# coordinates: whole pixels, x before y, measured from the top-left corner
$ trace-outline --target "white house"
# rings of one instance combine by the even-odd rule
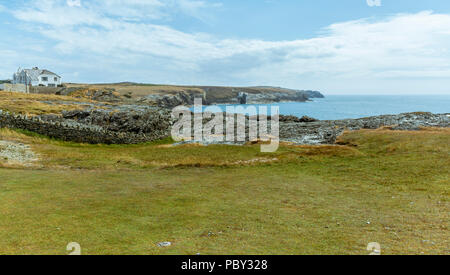
[[[54,73],[50,71],[43,69],[39,69],[37,66],[32,69],[26,69],[18,70],[13,76],[12,84],[22,84],[34,86],[39,86],[56,87],[61,84],[61,77]]]

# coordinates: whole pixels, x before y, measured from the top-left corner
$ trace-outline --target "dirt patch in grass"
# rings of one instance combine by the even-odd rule
[[[9,141],[0,140],[0,167],[17,167],[24,166],[29,167],[34,165],[38,160],[38,156],[32,151],[30,146],[21,143]]]
[[[339,156],[343,157],[356,156],[360,156],[363,154],[358,149],[351,146],[341,145],[319,145],[315,146],[305,145],[295,146],[290,146],[296,149],[297,153],[306,156],[313,156],[330,157],[335,156],[335,157]]]

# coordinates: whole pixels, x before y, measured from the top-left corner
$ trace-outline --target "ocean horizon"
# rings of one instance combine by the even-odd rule
[[[439,95],[325,95],[325,98],[315,98],[307,102],[287,102],[268,104],[251,104],[254,106],[279,106],[281,115],[292,115],[300,117],[304,116],[308,116],[323,120],[353,119],[372,116],[396,114],[412,112],[450,113],[450,95],[444,95]],[[214,105],[219,107],[225,111],[226,106],[239,106],[248,107],[248,105],[230,104],[224,104],[222,105]],[[204,105],[204,109],[208,107]]]

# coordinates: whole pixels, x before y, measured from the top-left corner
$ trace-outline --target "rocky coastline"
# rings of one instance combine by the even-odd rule
[[[133,144],[152,141],[169,137],[173,124],[177,121],[172,117],[170,109],[146,106],[126,105],[121,105],[113,109],[99,109],[91,108],[84,110],[63,111],[61,115],[54,115],[22,116],[0,111],[0,127],[26,130],[62,140],[95,144],[99,143],[112,144]],[[320,121],[309,117],[279,116],[279,133],[280,141],[289,142],[296,144],[334,144],[339,136],[346,130],[375,129],[383,127],[393,130],[401,130],[412,131],[419,130],[423,127],[450,127],[450,114],[437,114],[418,112],[395,115],[386,115],[354,119]],[[190,142],[209,144],[213,143],[220,144],[242,144],[246,142],[207,142],[191,140]],[[246,116],[245,125],[239,125],[235,123],[234,127],[244,126],[248,134],[250,117]],[[201,128],[211,119],[204,119]],[[223,133],[214,133],[222,136],[227,132],[225,128]],[[269,132],[271,124],[269,120],[268,126]],[[193,126],[192,137],[195,130]]]
[[[316,98],[324,98],[324,95],[318,91],[304,90],[296,90],[277,87],[226,87],[204,86],[147,86],[130,83],[125,86],[118,84],[105,85],[101,86],[92,85],[88,86],[84,85],[77,86],[74,84],[69,87],[47,88],[49,87],[37,87],[33,88],[32,93],[43,93],[88,98],[97,101],[116,103],[143,105],[159,107],[171,108],[182,105],[185,106],[193,106],[195,98],[202,98],[203,105],[230,104],[266,104],[284,102],[306,102]]]
[[[308,145],[335,144],[338,137],[346,131],[352,131],[364,129],[378,129],[384,127],[389,130],[412,131],[417,131],[427,127],[446,128],[450,127],[450,114],[436,114],[424,112],[413,112],[411,113],[404,113],[396,115],[385,115],[369,117],[357,119],[325,120],[321,121],[307,116],[300,118],[293,116],[279,116],[279,140],[282,142],[287,142],[299,145]],[[249,141],[249,120],[252,119],[258,121],[258,117],[246,117],[244,124],[237,125],[237,120],[235,116],[235,134],[238,127],[245,127],[246,135],[246,140],[242,142],[216,141],[196,141],[193,136],[197,126],[192,121],[193,128],[190,141],[184,141],[179,144],[194,143],[199,143],[204,145],[217,144],[244,144]],[[270,117],[267,117],[267,129],[270,134],[271,128]],[[221,135],[226,135],[226,127],[224,127],[223,133],[215,133]],[[203,119],[204,126],[211,119]],[[224,113],[224,126],[227,117]]]
[[[103,88],[99,90],[88,88],[81,89],[72,87],[62,91],[58,96],[48,96],[30,95],[25,97],[9,94],[3,94],[3,106],[6,110],[0,110],[0,127],[26,130],[61,140],[97,144],[133,144],[158,140],[170,137],[173,126],[179,118],[172,117],[172,109],[167,106],[191,105],[198,96],[202,95],[203,104],[235,103],[239,104],[280,102],[285,101],[306,101],[312,98],[323,97],[321,93],[313,91],[292,90],[274,87],[231,88],[225,87],[192,87],[180,92],[178,87],[175,93],[156,94],[143,96],[148,99],[152,97],[152,102],[140,102],[135,98],[123,99],[128,97],[112,89]],[[279,140],[296,144],[334,144],[339,136],[346,130],[375,129],[386,127],[393,130],[418,130],[422,127],[450,127],[450,115],[418,112],[393,115],[384,115],[365,118],[321,121],[311,117],[279,116]],[[249,140],[249,121],[257,118],[245,116],[244,120],[238,120],[235,114],[223,114],[223,131],[213,135],[226,136],[226,117],[233,116],[235,129],[245,129],[247,139],[243,141],[217,141],[213,143],[234,144],[243,144]],[[209,119],[203,119],[202,123],[191,123],[191,136],[185,137],[189,142],[210,143],[192,140],[198,127],[204,128],[217,114],[210,114]],[[30,108],[37,108],[37,112],[29,114],[27,108],[9,108],[9,106],[29,104]],[[270,132],[271,123],[266,126]],[[194,115],[188,111],[192,120]],[[259,138],[265,135],[257,133]]]
[[[285,102],[307,102],[314,98],[325,98],[320,92],[315,91],[292,90],[280,88],[235,88],[231,90],[227,96],[219,97],[212,95],[210,88],[206,88],[201,94],[197,91],[189,90],[178,92],[174,94],[154,94],[143,96],[136,101],[141,104],[171,108],[182,105],[187,106],[193,106],[195,98],[202,98],[203,104],[206,105],[229,104],[267,104]]]
[[[339,136],[346,130],[351,131],[365,129],[376,129],[384,127],[390,130],[417,131],[424,127],[431,127],[446,128],[450,127],[450,114],[436,114],[421,112],[414,112],[412,113],[406,113],[395,115],[385,115],[356,119],[333,120],[323,121],[301,122],[292,121],[280,122],[280,140],[290,142],[297,144],[334,144]]]

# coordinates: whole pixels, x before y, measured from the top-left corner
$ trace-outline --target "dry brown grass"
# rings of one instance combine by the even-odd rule
[[[85,109],[88,105],[78,103],[91,103],[95,102],[86,98],[77,98],[69,96],[65,96],[44,94],[28,94],[13,92],[0,92],[0,109],[18,114],[34,115],[51,114],[60,114],[64,110],[78,110]],[[70,104],[72,102],[75,104]]]
[[[142,97],[147,95],[156,94],[176,94],[180,92],[187,91],[202,94],[203,90],[199,88],[189,87],[183,86],[161,85],[148,85],[126,84],[73,84],[69,83],[65,85],[70,88],[71,87],[84,87],[87,89],[114,89],[121,95],[131,94],[134,97]]]
[[[30,94],[15,92],[8,92],[0,91],[0,100],[25,100],[46,101],[59,101],[80,102],[87,102],[85,103],[93,102],[92,100],[84,99],[77,99],[70,96],[66,96],[47,94]]]
[[[10,101],[0,101],[0,109],[18,114],[31,115],[54,114],[60,114],[64,110],[80,110],[85,108],[88,106],[80,105],[72,105],[68,104],[62,105],[56,105],[50,104],[29,100],[16,100],[12,102]]]
[[[70,97],[80,99],[78,98],[82,98],[86,100],[91,100],[96,92],[99,91],[99,88],[95,88],[87,87],[86,88],[77,90],[69,94]],[[113,91],[112,94],[113,95],[119,98],[121,97],[120,93],[118,92]]]

